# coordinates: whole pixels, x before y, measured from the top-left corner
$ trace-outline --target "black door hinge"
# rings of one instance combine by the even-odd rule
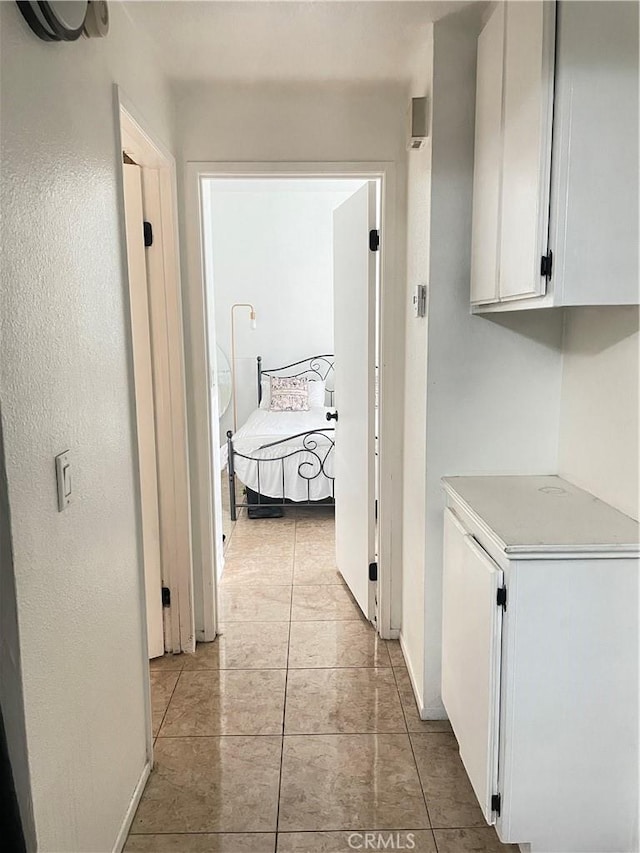
[[[377,581],[378,577],[378,566],[377,562],[373,562],[369,564],[369,581]]]
[[[499,816],[501,812],[501,794],[494,794],[491,798],[491,808],[492,812],[495,812]]]
[[[547,255],[542,255],[541,260],[540,271],[540,275],[545,278],[550,279],[552,275],[553,255],[550,250]]]
[[[370,251],[374,252],[378,251],[380,244],[380,234],[378,229],[372,229],[369,233],[369,247]]]
[[[162,587],[162,603],[163,607],[170,607],[171,603],[171,593],[170,588],[166,587]]]
[[[377,522],[378,518],[378,499],[375,499],[374,512],[375,519]]]
[[[497,589],[497,593],[496,600],[497,605],[503,607],[504,610],[506,610],[507,598],[507,590],[506,586],[502,586]]]
[[[153,245],[153,231],[152,224],[148,221],[143,221],[144,245],[145,247],[149,247]]]

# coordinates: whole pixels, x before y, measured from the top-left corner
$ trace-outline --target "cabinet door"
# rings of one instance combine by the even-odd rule
[[[498,264],[500,217],[500,192],[502,149],[502,95],[505,7],[504,3],[499,3],[491,14],[478,39],[476,95],[472,239],[471,262],[471,301],[475,304],[498,301]]]
[[[505,26],[502,188],[501,193],[501,224],[499,288],[500,300],[505,300],[540,295],[545,292],[546,280],[541,274],[541,257],[547,252],[548,234],[554,65],[555,3],[548,0],[528,0],[528,2],[507,2],[505,9],[506,21]]]
[[[502,608],[497,605],[497,592],[503,581],[503,572],[465,529],[450,508],[445,513],[444,542],[442,698],[458,742],[462,760],[487,822],[493,824],[497,815],[491,809],[491,796],[497,793],[499,712],[502,618]]]

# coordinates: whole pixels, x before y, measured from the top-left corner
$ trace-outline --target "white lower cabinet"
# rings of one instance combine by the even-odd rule
[[[638,849],[639,740],[638,735],[638,655],[639,529],[635,521],[555,475],[519,477],[457,477],[444,479],[448,505],[445,511],[443,601],[443,700],[459,745],[461,757],[487,822],[495,825],[499,838],[533,853],[636,853]]]

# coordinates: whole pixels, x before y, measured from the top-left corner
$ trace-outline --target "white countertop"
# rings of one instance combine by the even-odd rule
[[[632,555],[640,553],[640,525],[633,519],[558,476],[545,475],[541,476],[476,476],[443,478],[444,488],[451,497],[459,501],[497,537],[507,553],[577,552],[609,551]]]

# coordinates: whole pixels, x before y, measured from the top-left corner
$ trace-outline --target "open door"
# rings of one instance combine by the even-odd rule
[[[375,615],[375,587],[369,578],[369,567],[375,560],[375,432],[374,428],[375,368],[376,250],[376,183],[369,181],[335,210],[333,216],[335,399],[338,416],[336,424],[335,469],[336,556],[338,568],[365,616],[371,620]]]
[[[164,655],[162,590],[155,419],[147,275],[143,227],[143,208],[141,167],[131,164],[123,164],[124,178],[125,220],[129,281],[138,449],[138,455],[142,513],[142,533],[148,644],[149,658]]]

